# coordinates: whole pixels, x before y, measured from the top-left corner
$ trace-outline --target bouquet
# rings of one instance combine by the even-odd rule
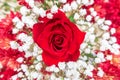
[[[0,80],[120,80],[120,5],[120,0],[1,0],[0,3]]]

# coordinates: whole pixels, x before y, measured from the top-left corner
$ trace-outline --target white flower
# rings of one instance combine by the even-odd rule
[[[89,70],[86,70],[85,69],[84,74],[89,76],[92,77],[93,77],[93,73]]]
[[[101,63],[102,62],[100,58],[95,58],[95,63]]]
[[[80,9],[79,13],[82,17],[83,16],[87,14],[86,9]]]
[[[17,49],[19,46],[19,44],[15,41],[10,41],[10,45],[12,49]]]
[[[92,51],[88,48],[86,48],[85,51],[85,53],[90,53]]]
[[[80,49],[84,50],[85,47],[86,49],[87,43],[83,43],[80,45]]]
[[[46,15],[46,11],[42,8],[40,8],[39,11],[39,13],[41,17],[45,17]]]
[[[103,77],[104,73],[102,69],[100,68],[97,69],[99,70],[97,74],[99,77]]]
[[[111,45],[113,46],[112,47],[115,49],[120,49],[120,45],[116,43]]]
[[[23,57],[19,57],[19,59],[18,57],[16,61],[20,63],[22,63],[24,59]]]
[[[63,11],[67,11],[65,12],[71,11],[71,8],[70,3],[69,5],[68,3],[63,6]]]
[[[110,34],[111,33],[107,32],[105,33],[104,33],[102,37],[104,38],[102,39],[109,39],[110,38]]]
[[[55,4],[53,7],[52,5],[51,12],[52,13],[57,13],[58,12],[58,8]]]
[[[59,62],[58,65],[58,67],[62,70],[66,69],[65,68],[65,62]]]
[[[75,1],[79,4],[81,4],[81,0],[77,0]]]
[[[92,20],[92,16],[91,15],[87,15],[86,20],[90,22]]]
[[[37,72],[31,72],[31,77],[35,78],[34,79],[38,77],[39,75],[39,73]]]
[[[19,21],[18,23],[17,21],[16,28],[21,29],[24,27],[24,23],[21,21]]]
[[[102,59],[103,57],[104,59],[104,54],[102,52],[98,52],[97,55],[97,57]]]
[[[39,8],[35,7],[33,7],[33,12],[37,14],[40,14]]]
[[[18,39],[24,42],[25,40],[26,42],[27,34],[23,33],[22,33],[18,35],[17,34],[17,39]]]
[[[64,3],[68,2],[66,1],[68,0],[59,0],[59,2]]]
[[[96,15],[97,17],[97,13],[98,12],[95,11],[91,12],[91,15],[95,17]]]
[[[22,45],[23,51],[27,51],[30,47],[30,45],[26,43]]]
[[[74,10],[76,10],[78,6],[76,2],[74,1],[72,2],[71,3],[71,8]]]
[[[23,15],[28,15],[26,14],[30,11],[24,6],[23,5],[20,9],[20,13]]]
[[[14,17],[12,20],[14,23],[21,21],[20,20],[18,17]]]
[[[17,80],[18,78],[18,76],[16,75],[14,75],[10,78],[13,80]]]
[[[21,69],[25,72],[28,70],[28,66],[25,64],[21,64]]]
[[[105,20],[105,22],[103,22],[107,25],[111,25],[113,23],[109,20]]]
[[[105,25],[101,26],[101,29],[106,30],[110,29],[109,28],[109,26],[108,25]]]
[[[47,18],[52,19],[53,17],[52,13],[47,13]]]
[[[24,76],[22,72],[20,72],[16,75],[19,77],[23,77]]]
[[[42,61],[42,56],[40,55],[38,55],[37,58],[38,61]]]
[[[43,64],[39,63],[35,65],[35,69],[39,71],[40,69],[41,71],[42,66],[42,65]]]
[[[74,14],[74,18],[75,20],[79,19],[79,16],[81,16],[77,13]]]
[[[112,57],[112,55],[107,55],[106,58],[108,60],[112,60],[113,55]]]
[[[85,6],[86,5],[90,2],[87,0],[82,0],[82,2]]]
[[[98,26],[99,25],[103,24],[104,20],[105,19],[98,19],[97,22]]]
[[[19,32],[19,29],[15,28],[13,28],[12,31],[13,34],[15,34]]]
[[[111,31],[111,35],[112,34],[116,33],[116,29],[115,28],[111,28],[110,33]]]
[[[110,37],[109,43],[112,44],[117,42],[117,41],[116,37]]]
[[[28,2],[31,7],[32,7],[36,6],[34,4],[34,0],[29,0]]]
[[[91,34],[89,37],[90,42],[93,43],[94,42],[96,37],[95,36],[94,34]]]

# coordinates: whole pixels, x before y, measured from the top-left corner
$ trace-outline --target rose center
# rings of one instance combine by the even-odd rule
[[[62,49],[62,45],[64,41],[64,37],[62,35],[58,34],[59,35],[54,35],[52,45],[53,43],[54,48],[58,50],[61,50]]]

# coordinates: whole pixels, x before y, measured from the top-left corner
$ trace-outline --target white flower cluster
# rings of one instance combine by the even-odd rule
[[[16,76],[20,78],[22,78],[22,80],[26,80],[26,79],[30,80],[34,80],[35,79],[40,80],[44,78],[47,80],[81,80],[86,78],[86,76],[87,76],[92,77],[94,75],[92,71],[95,69],[94,65],[97,64],[98,64],[107,60],[111,60],[112,59],[112,55],[107,55],[106,57],[102,51],[109,50],[113,53],[115,54],[119,54],[120,45],[115,42],[117,41],[116,38],[114,36],[110,36],[116,32],[115,28],[111,28],[109,33],[109,27],[112,23],[112,22],[103,18],[99,18],[101,17],[97,16],[97,12],[92,8],[89,9],[90,13],[91,14],[88,14],[86,9],[81,7],[82,6],[88,6],[93,4],[94,2],[94,0],[75,0],[70,3],[65,3],[68,1],[66,0],[58,0],[59,2],[63,4],[60,8],[61,11],[65,12],[65,13],[68,17],[72,15],[73,15],[73,19],[79,29],[86,32],[86,35],[84,41],[80,47],[80,50],[81,54],[78,60],[75,62],[69,61],[71,62],[59,62],[57,67],[54,65],[47,67],[43,63],[41,55],[42,51],[34,42],[31,35],[30,34],[22,33],[18,34],[16,38],[22,42],[24,44],[20,45],[18,42],[14,41],[11,41],[10,44],[12,49],[17,49],[22,52],[25,52],[25,56],[26,58],[31,57],[33,58],[32,63],[33,61],[32,65],[29,65],[25,64],[24,58],[20,57],[16,60],[17,62],[22,63],[20,69],[18,69],[18,71],[19,73],[13,76],[12,77],[13,80],[16,80]],[[13,34],[15,34],[22,30],[23,30],[24,27],[33,29],[32,28],[34,23],[35,24],[37,21],[37,19],[39,16],[43,18],[43,17],[47,17],[48,19],[52,19],[54,14],[57,13],[57,12],[59,8],[57,4],[52,2],[53,1],[46,1],[46,4],[48,4],[48,10],[50,6],[50,12],[49,12],[46,14],[47,9],[46,11],[42,6],[44,5],[37,6],[34,1],[35,0],[24,0],[30,5],[31,9],[29,9],[24,6],[20,8],[20,13],[22,14],[22,18],[20,19],[17,17],[14,18],[13,21],[15,25],[14,29],[13,30]],[[99,77],[103,77],[104,73],[104,71],[100,68],[98,68],[98,70],[97,74]],[[46,72],[52,72],[51,74],[43,75],[42,72],[40,74],[40,70],[44,68]],[[92,20],[96,21],[93,24]],[[94,51],[97,50],[101,50],[97,52]],[[93,78],[90,80],[94,80],[94,78]],[[81,75],[86,75],[84,76]]]

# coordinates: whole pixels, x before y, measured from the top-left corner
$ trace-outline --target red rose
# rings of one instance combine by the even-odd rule
[[[58,11],[57,13],[53,14],[53,18],[51,19],[45,18],[47,17],[43,18],[39,18],[39,20],[40,22],[36,23],[33,27],[33,38],[36,43],[43,49],[42,57],[44,62],[49,66],[49,65],[56,64],[56,66],[58,62],[76,61],[77,60],[80,54],[79,50],[80,46],[80,45],[83,41],[85,36],[85,32],[81,32],[74,23],[70,22],[70,20],[66,17],[64,13],[59,10]],[[41,22],[42,20],[44,22]]]

